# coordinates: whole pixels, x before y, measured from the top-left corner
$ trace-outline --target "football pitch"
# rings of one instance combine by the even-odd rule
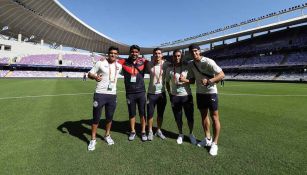
[[[92,100],[95,83],[92,79],[85,82],[75,79],[0,79],[0,174],[133,174],[307,174],[307,84],[252,82],[225,82],[225,87],[219,87],[219,109],[221,125],[218,156],[214,157],[210,156],[207,149],[191,145],[188,139],[188,130],[185,117],[183,123],[185,138],[183,145],[176,144],[177,131],[169,100],[165,112],[163,127],[167,140],[162,140],[156,137],[150,142],[141,142],[140,135],[133,141],[128,141],[129,123],[123,81],[119,79],[118,88],[117,107],[111,131],[115,145],[109,146],[103,141],[104,129],[104,110],[98,131],[96,150],[91,152],[87,151],[87,145],[91,137]],[[199,141],[204,137],[200,121],[200,116],[195,104],[195,122],[194,133]],[[137,119],[137,132],[140,133],[139,117]],[[153,121],[156,127],[156,116]],[[193,84],[193,93],[195,89]]]

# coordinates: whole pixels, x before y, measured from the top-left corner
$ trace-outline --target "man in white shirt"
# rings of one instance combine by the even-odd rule
[[[155,48],[153,51],[153,60],[147,64],[147,70],[150,76],[150,80],[148,88],[147,99],[147,111],[148,131],[149,129],[148,135],[148,139],[149,141],[153,140],[153,133],[152,129],[153,125],[153,117],[155,109],[156,105],[157,107],[157,129],[156,136],[161,137],[159,138],[164,139],[166,138],[162,132],[161,129],[163,121],[163,117],[167,101],[166,99],[164,83],[165,75],[165,71],[167,67],[168,63],[163,59],[162,49],[160,48]]]
[[[177,144],[182,144],[184,137],[182,129],[183,122],[182,121],[182,116],[183,114],[182,109],[184,109],[185,114],[187,121],[190,133],[189,134],[189,139],[194,146],[196,143],[196,139],[193,134],[194,120],[194,108],[193,97],[191,91],[190,84],[190,80],[187,79],[188,71],[189,73],[188,65],[182,62],[182,54],[180,50],[175,50],[173,53],[173,65],[168,67],[166,71],[166,75],[165,82],[167,90],[170,96],[170,98],[172,109],[174,115],[178,130],[179,134],[177,140]]]
[[[192,71],[188,78],[195,78],[196,84],[197,105],[202,117],[202,122],[203,128],[205,132],[206,137],[197,145],[200,146],[211,146],[209,153],[213,156],[217,156],[218,146],[217,147],[220,130],[220,125],[218,109],[218,100],[216,83],[223,79],[225,75],[221,68],[216,64],[214,60],[201,56],[200,46],[193,44],[189,46],[189,51],[193,59],[189,65],[189,66]],[[208,108],[213,122],[213,142],[210,134],[210,122],[207,116],[208,112]]]
[[[97,62],[93,68],[89,71],[88,76],[91,79],[97,81],[96,88],[94,95],[93,110],[92,134],[92,138],[88,146],[88,150],[91,151],[95,150],[97,129],[101,116],[102,108],[105,107],[106,129],[104,139],[109,146],[115,144],[110,135],[110,131],[114,113],[116,108],[117,98],[116,93],[116,89],[117,79],[122,68],[121,64],[117,63],[118,53],[119,55],[119,48],[111,46],[108,51],[108,59],[103,59]]]

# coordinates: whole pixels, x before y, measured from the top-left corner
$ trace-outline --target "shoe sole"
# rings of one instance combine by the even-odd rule
[[[133,141],[135,138],[135,136],[132,138],[129,137],[128,139],[129,141]]]
[[[212,156],[217,156],[217,154],[211,154],[210,152],[208,153]]]
[[[150,141],[154,140],[153,139],[153,134],[151,135],[152,137],[147,136],[147,140]]]
[[[209,153],[212,157],[213,156],[217,156],[218,152],[218,148],[216,151],[216,154],[212,154],[210,149]]]
[[[181,145],[182,143],[183,145],[183,140],[182,142],[178,142],[176,139],[177,144]]]

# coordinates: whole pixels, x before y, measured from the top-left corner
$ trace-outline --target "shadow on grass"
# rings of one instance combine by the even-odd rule
[[[57,127],[57,131],[58,130],[64,134],[70,134],[70,135],[78,138],[83,141],[87,143],[89,143],[89,141],[87,137],[85,136],[87,135],[91,136],[91,129],[88,127],[83,126],[86,125],[90,126],[91,124],[91,120],[80,120],[78,121],[69,121],[65,122],[59,126]],[[102,137],[102,136],[98,134],[97,133],[97,137],[103,138]]]
[[[89,143],[89,139],[87,139],[91,137],[91,124],[92,120],[80,120],[76,121],[69,121],[65,122],[57,127],[57,130],[64,134],[69,134],[74,137],[76,137],[85,142],[88,144]],[[125,134],[127,136],[127,140],[130,132],[130,124],[129,120],[125,121],[117,121],[113,120],[112,124],[111,133],[114,132]],[[173,132],[162,129],[162,131],[167,138],[176,139],[177,139],[178,135],[178,134]],[[136,128],[137,135],[140,139],[141,136],[141,132],[140,134],[141,129],[141,125],[137,122],[135,126]],[[99,123],[99,129],[101,129],[105,130],[105,119],[101,119]],[[98,130],[96,136],[98,138],[103,139],[103,135],[100,135],[101,131]],[[186,136],[183,141],[189,142],[189,140]],[[154,133],[155,132],[157,128],[155,126],[153,129]]]

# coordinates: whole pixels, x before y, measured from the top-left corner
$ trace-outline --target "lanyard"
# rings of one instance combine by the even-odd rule
[[[213,76],[200,71],[198,67],[195,62],[194,60],[193,63],[193,64],[196,69],[198,72],[199,73],[204,76],[209,78],[213,78],[214,76],[213,74]]]
[[[133,65],[132,64],[133,70],[133,71],[132,75],[135,76],[136,76],[135,70],[135,66]]]
[[[154,75],[154,79],[156,76],[157,79],[156,84],[159,84],[160,82],[160,81],[162,74],[162,66],[163,62],[161,62],[160,65],[160,69],[159,76],[156,75],[156,67],[154,64],[154,69],[153,73]]]
[[[110,82],[114,82],[116,81],[118,68],[115,60],[114,65],[115,69],[114,80],[112,81],[111,78],[112,73],[111,69],[111,65],[113,65],[109,63],[109,80]]]
[[[177,82],[176,75],[176,66],[174,63],[173,68],[173,74],[174,72],[173,77],[175,84],[177,84],[179,80],[179,78]],[[179,73],[181,77],[182,69],[182,63],[180,66],[180,73]]]
[[[133,70],[132,75],[135,76],[136,76],[137,73],[141,71],[139,70],[136,63],[138,62],[139,58],[137,59],[133,62],[132,63]],[[138,72],[136,72],[137,69]],[[135,62],[135,63],[134,64],[134,62]]]

